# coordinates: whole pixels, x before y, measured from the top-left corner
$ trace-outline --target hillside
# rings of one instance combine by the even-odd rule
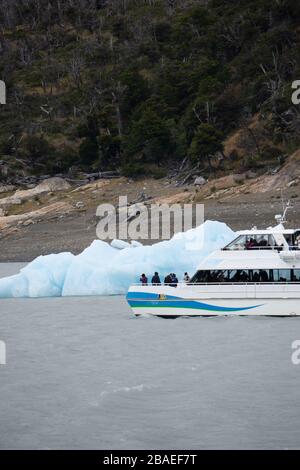
[[[195,173],[217,177],[231,172],[240,173],[251,169],[261,173],[281,165],[300,145],[299,128],[300,119],[299,108],[291,103],[291,82],[300,78],[299,34],[300,30],[300,4],[292,0],[207,0],[0,0],[0,77],[7,85],[7,105],[0,107],[0,176],[3,181],[13,181],[18,175],[72,173],[75,178],[78,171],[118,170],[125,176],[153,175],[156,179],[163,177],[175,167],[195,168]]]

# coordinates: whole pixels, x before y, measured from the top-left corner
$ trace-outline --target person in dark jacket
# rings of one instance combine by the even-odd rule
[[[142,274],[140,278],[140,283],[141,281],[142,285],[147,285],[148,283],[148,279],[145,274]]]
[[[172,279],[170,274],[169,274],[165,277],[164,282],[164,284],[167,285],[171,285],[172,283]]]
[[[173,287],[177,287],[178,283],[178,279],[175,273],[172,273],[171,276],[172,281],[171,286]]]
[[[152,285],[160,285],[161,283],[160,278],[158,272],[155,272],[153,277],[152,278]]]

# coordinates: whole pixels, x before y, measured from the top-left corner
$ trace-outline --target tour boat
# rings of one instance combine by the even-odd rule
[[[220,250],[213,252],[203,261],[194,275],[188,283],[178,283],[176,287],[169,285],[132,285],[129,289],[127,296],[128,303],[136,316],[146,314],[164,317],[195,316],[217,316],[236,315],[243,316],[247,315],[256,316],[300,316],[300,229],[286,229],[284,225],[287,208],[283,216],[275,216],[278,222],[277,226],[262,230],[254,229],[237,232],[236,237],[231,243]]]

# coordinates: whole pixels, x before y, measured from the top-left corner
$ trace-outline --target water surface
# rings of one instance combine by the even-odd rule
[[[73,298],[13,300],[0,300],[0,339],[7,343],[7,366],[0,366],[0,449],[163,449],[300,448],[300,366],[293,366],[291,360],[291,342],[300,338],[300,318],[203,318],[168,320],[156,318],[133,318],[123,297]],[[1,275],[14,273],[18,266],[1,266]]]

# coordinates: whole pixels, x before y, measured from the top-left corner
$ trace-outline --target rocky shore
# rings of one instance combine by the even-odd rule
[[[96,228],[98,220],[96,216],[96,205],[85,199],[84,206],[78,209],[75,204],[69,203],[69,211],[66,210],[65,202],[56,203],[44,210],[43,214],[39,213],[39,218],[29,223],[24,222],[20,225],[12,226],[1,238],[0,262],[28,262],[40,255],[65,251],[70,251],[76,254],[80,252],[90,244],[97,237]],[[205,219],[217,220],[225,222],[234,230],[245,229],[254,226],[267,227],[275,223],[274,216],[282,211],[282,202],[277,192],[269,192],[263,194],[250,194],[236,197],[230,200],[224,201],[217,199],[203,200],[205,211]],[[289,226],[300,226],[300,198],[292,198],[293,207],[289,214]],[[291,190],[287,196],[291,197],[295,194]],[[147,240],[143,243],[152,243]],[[167,198],[160,197],[162,201]]]
[[[274,224],[275,215],[282,212],[283,199],[291,201],[293,207],[289,212],[289,225],[296,227],[300,227],[300,151],[296,151],[278,171],[261,175],[249,171],[242,174],[234,174],[207,180],[196,174],[183,184],[175,178],[133,180],[113,174],[93,174],[82,180],[72,182],[60,176],[39,180],[37,184],[30,182],[17,186],[6,183],[0,184],[0,262],[29,261],[37,256],[64,251],[70,251],[76,254],[80,252],[96,238],[96,229],[99,219],[96,215],[97,207],[101,204],[111,204],[117,208],[120,196],[126,196],[128,207],[141,203],[146,204],[149,209],[152,204],[204,204],[205,219],[224,221],[234,230],[245,229],[253,226],[266,227]],[[143,240],[144,243],[152,243],[158,240]]]

